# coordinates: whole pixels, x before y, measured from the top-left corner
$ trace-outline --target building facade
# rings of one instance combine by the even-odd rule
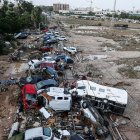
[[[69,4],[65,4],[58,3],[54,4],[53,5],[53,10],[54,12],[65,11],[69,11]]]

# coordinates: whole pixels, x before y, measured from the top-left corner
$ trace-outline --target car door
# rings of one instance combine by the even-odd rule
[[[55,99],[54,99],[49,102],[49,106],[54,110],[56,111],[63,110],[70,110],[70,101],[68,97],[64,97],[58,96],[59,97],[55,97]]]

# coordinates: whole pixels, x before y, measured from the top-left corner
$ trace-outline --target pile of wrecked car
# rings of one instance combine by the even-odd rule
[[[58,42],[68,40],[64,37],[58,35],[58,33],[48,31],[43,37],[43,47],[38,48],[41,54],[39,59],[30,59],[28,62],[29,69],[25,72],[27,76],[19,78],[18,84],[21,90],[18,100],[18,108],[17,113],[18,117],[17,121],[13,125],[8,138],[10,140],[64,140],[62,139],[71,140],[80,140],[109,139],[113,140],[113,136],[109,128],[109,124],[108,120],[104,116],[104,114],[111,113],[122,115],[127,105],[128,96],[126,91],[122,89],[114,88],[100,85],[92,81],[79,79],[72,84],[68,84],[69,82],[64,77],[66,69],[70,69],[71,65],[74,65],[75,62],[73,58],[63,52],[59,54],[51,53],[57,47],[52,45],[58,43]],[[78,50],[74,47],[65,47],[62,49],[70,54],[76,54]],[[20,131],[21,126],[23,125],[20,119],[24,120],[25,127],[24,131]],[[29,122],[35,126],[29,127]],[[35,118],[26,117],[31,115]],[[35,111],[35,114],[31,113]],[[40,121],[33,121],[38,120]]]

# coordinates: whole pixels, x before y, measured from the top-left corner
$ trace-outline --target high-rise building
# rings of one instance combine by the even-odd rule
[[[69,4],[65,4],[58,3],[54,4],[53,5],[53,10],[54,12],[65,11],[69,11]]]

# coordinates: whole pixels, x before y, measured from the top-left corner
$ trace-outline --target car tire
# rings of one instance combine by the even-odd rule
[[[84,109],[88,108],[88,104],[85,100],[82,104],[83,109]]]
[[[72,94],[73,97],[77,97],[78,96],[78,92],[77,91],[73,91]]]

